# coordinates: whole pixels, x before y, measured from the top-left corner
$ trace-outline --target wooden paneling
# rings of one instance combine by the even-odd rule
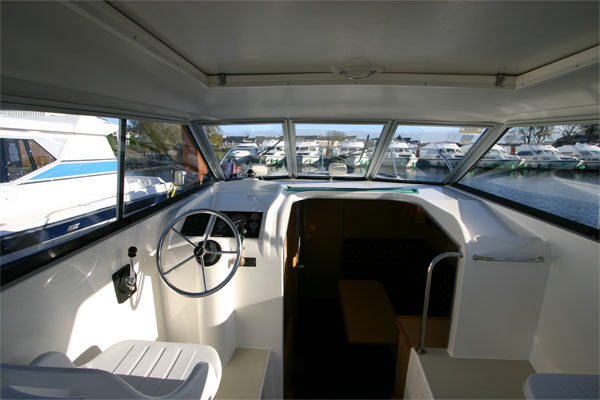
[[[393,307],[389,300],[381,283],[376,281],[364,280],[339,280],[340,298],[348,342],[358,344],[394,344],[398,342],[398,328],[395,323],[396,315]]]
[[[305,203],[306,220],[305,235],[303,239],[301,253],[302,263],[304,267],[301,272],[302,285],[311,289],[304,291],[304,296],[312,298],[330,298],[337,295],[336,283],[341,273],[341,201],[328,199],[313,199]]]
[[[423,238],[426,230],[424,214],[417,206],[407,203],[395,201],[343,200],[343,238]]]

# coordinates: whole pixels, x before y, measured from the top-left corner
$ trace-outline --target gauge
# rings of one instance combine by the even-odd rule
[[[252,231],[256,231],[259,227],[259,226],[258,222],[254,221],[252,221],[249,225],[250,230]]]
[[[223,221],[219,219],[215,224],[215,227],[218,232],[221,232],[226,227],[226,223]]]
[[[252,221],[256,221],[260,219],[260,214],[258,213],[252,213],[250,217]]]
[[[230,218],[240,232],[245,228],[248,222],[248,219],[246,215],[242,214],[233,214]]]

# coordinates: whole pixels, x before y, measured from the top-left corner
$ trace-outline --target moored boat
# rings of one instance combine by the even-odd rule
[[[53,237],[57,231],[64,229],[71,234],[83,230],[96,223],[100,214],[104,220],[107,215],[112,219],[115,215],[115,198],[117,191],[117,161],[111,142],[115,143],[118,125],[93,116],[77,116],[66,114],[35,112],[22,113],[4,110],[0,115],[0,149],[3,161],[0,165],[2,180],[0,184],[0,198],[3,205],[0,209],[0,236],[5,244],[11,242],[12,233],[33,229],[42,230],[47,238]],[[166,181],[160,177],[148,176],[130,169],[124,183],[125,202],[131,207],[137,201],[142,201],[149,196],[167,196],[169,191],[174,193],[177,189],[172,182],[174,178]],[[125,160],[131,165],[139,160],[137,153],[131,152]]]
[[[552,145],[532,144],[523,144],[516,147],[516,155],[523,160],[523,167],[530,168],[563,169],[573,169],[578,167],[583,164],[583,162],[569,155],[562,155]]]
[[[573,145],[566,145],[555,148],[563,157],[572,157],[583,161],[582,168],[589,170],[598,170],[600,165],[600,147],[596,145],[578,143]]]
[[[286,157],[283,141],[280,139],[270,139],[262,142],[258,154],[265,164],[277,166],[282,164]]]
[[[364,140],[355,139],[351,140],[344,140],[339,144],[339,148],[336,156],[344,159],[348,167],[363,167],[368,165],[372,155],[372,150],[366,147]]]
[[[320,160],[321,156],[318,143],[315,141],[298,141],[296,144],[296,156],[299,164],[303,165],[313,164]]]
[[[464,156],[464,154],[460,147],[456,143],[448,142],[433,142],[419,149],[419,152],[417,164],[418,167],[448,167],[449,164],[453,168],[457,163],[461,161]]]
[[[519,156],[509,154],[499,145],[495,144],[477,163],[477,167],[489,169],[492,168],[503,168],[512,169],[519,168],[523,164],[523,160],[518,157]],[[468,152],[473,145],[468,144],[461,147],[464,153]]]
[[[385,154],[381,164],[381,168],[386,170],[398,168],[415,168],[418,160],[414,153],[410,149],[407,143],[397,140],[393,140]]]

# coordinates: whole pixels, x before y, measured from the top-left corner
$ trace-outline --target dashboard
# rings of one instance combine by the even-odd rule
[[[253,211],[249,212],[245,211],[225,211],[224,213],[230,218],[240,233],[245,238],[258,238],[260,234],[260,230],[263,216],[262,212]],[[184,236],[203,236],[207,227],[210,215],[206,214],[197,214],[186,217],[181,232]],[[218,237],[234,237],[233,233],[227,224],[222,219],[217,219],[211,236]]]

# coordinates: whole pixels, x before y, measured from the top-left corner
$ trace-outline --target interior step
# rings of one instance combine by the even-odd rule
[[[262,397],[262,394],[269,354],[269,350],[265,349],[244,348],[238,347],[234,352],[231,359],[227,365],[223,367],[220,385],[214,400],[225,399],[258,399]]]
[[[426,354],[418,354],[415,349],[411,350],[409,366],[404,397],[406,399],[524,399],[524,385],[527,378],[536,372],[529,361],[517,360],[502,360],[453,358],[448,354],[446,349],[434,348],[426,348]]]

